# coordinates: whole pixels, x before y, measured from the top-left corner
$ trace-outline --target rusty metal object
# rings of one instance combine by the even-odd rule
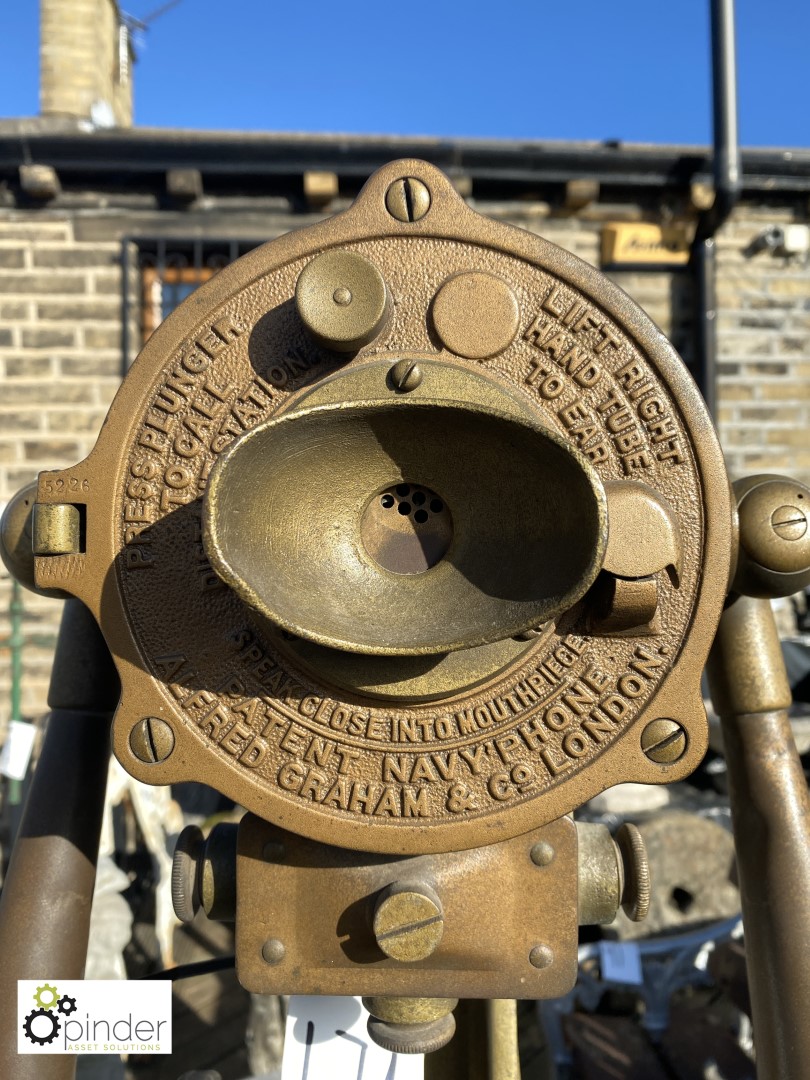
[[[37,501],[86,506],[85,552],[36,558],[37,585],[77,594],[99,617],[125,678],[126,691],[114,725],[114,751],[128,770],[149,784],[202,779],[248,807],[317,840],[381,852],[438,852],[498,841],[555,820],[606,787],[621,781],[668,782],[691,772],[704,753],[707,732],[698,681],[730,577],[731,514],[723,462],[705,410],[681,362],[638,308],[594,270],[539,238],[481,217],[464,204],[448,179],[423,162],[387,165],[370,179],[351,210],[328,222],[284,236],[218,273],[154,333],[125,382],[91,456],[74,468],[41,477]],[[427,633],[422,645],[456,650],[415,656],[371,656],[291,637],[296,604],[275,627],[211,567],[201,499],[229,448],[235,463],[264,431],[274,452],[284,440],[303,447],[309,424],[326,440],[332,423],[362,435],[382,461],[388,432],[415,422],[433,450],[401,440],[386,469],[358,478],[358,459],[335,458],[357,496],[354,520],[337,494],[306,471],[290,472],[284,496],[312,565],[301,562],[300,610],[328,595],[337,616],[357,599],[318,572],[346,540],[333,526],[340,519],[356,538],[366,503],[396,483],[420,484],[446,499],[453,525],[453,544],[436,566],[398,578],[393,595],[432,602],[427,579],[446,576],[466,546],[493,537],[481,595],[494,579],[507,595],[528,571],[505,576],[497,516],[507,514],[501,491],[518,492],[523,449],[545,436],[570,463],[584,458],[602,486],[621,479],[653,493],[682,544],[681,572],[653,571],[658,595],[653,624],[610,635],[591,624],[588,593],[525,640],[512,639],[520,620],[501,620],[502,639],[469,648],[463,644],[486,637],[459,592],[455,608],[468,624]],[[329,330],[317,345],[294,303],[301,276],[329,255],[365,259],[395,301],[359,353],[337,353]],[[464,330],[434,302],[457,276],[476,287],[501,281],[518,303],[518,332],[495,356],[476,361],[437,347],[443,333],[467,355],[480,355],[489,330],[485,309]],[[454,502],[431,478],[442,464],[455,485],[477,486],[476,418],[510,438],[488,440],[491,478],[470,517],[470,529],[461,530]],[[687,734],[684,752],[674,763],[658,764],[641,750],[640,732],[655,717],[671,717]],[[175,733],[175,750],[162,762],[140,761],[129,737],[144,717],[162,717]],[[396,603],[386,611],[361,602],[358,634],[368,622],[373,648],[408,646]],[[240,513],[260,515],[282,492],[245,470]],[[401,360],[422,373],[420,385],[402,393],[385,376]],[[275,510],[265,517],[277,542],[292,543]],[[339,281],[327,298],[334,311],[352,308]],[[566,534],[549,549],[556,554],[572,539]],[[254,558],[271,560],[273,542]],[[314,491],[335,511],[325,516]],[[500,342],[511,324],[501,318]]]
[[[577,963],[577,874],[576,831],[568,817],[525,835],[472,851],[418,856],[372,856],[319,844],[247,815],[240,825],[237,864],[236,952],[240,982],[255,993],[341,993],[375,998],[476,997],[557,997],[573,986]],[[386,955],[378,942],[375,915],[394,894],[408,902],[407,894],[419,893],[441,911],[443,933],[432,949],[422,948],[422,957]],[[261,953],[268,938],[284,942],[285,956],[270,968]],[[531,850],[539,843],[548,843],[555,851],[552,866],[540,868],[531,859]],[[530,958],[537,946],[548,948],[551,962],[537,967]],[[370,1010],[388,1023],[406,1022],[389,1011]],[[269,844],[284,857],[270,862],[264,854]],[[413,1023],[435,1018],[410,1016]],[[406,939],[413,925],[404,925]]]
[[[18,1055],[17,979],[81,979],[84,972],[99,839],[106,786],[110,723],[119,695],[119,682],[106,646],[92,616],[80,602],[72,600],[65,605],[49,695],[52,711],[0,899],[0,987],[6,1006],[0,1018],[0,1075],[18,1080],[72,1080],[77,1060],[71,1055],[47,1057],[47,1075],[40,1057]]]
[[[810,798],[787,715],[791,695],[768,595],[777,596],[810,583],[810,554],[796,525],[797,515],[780,513],[786,503],[795,509],[810,499],[810,490],[783,477],[753,477],[734,486],[740,505],[740,555],[734,589],[755,595],[733,595],[723,614],[707,668],[714,706],[721,718],[735,835],[758,1070],[762,1075],[797,1080],[810,1074],[810,972],[801,947],[810,921]]]

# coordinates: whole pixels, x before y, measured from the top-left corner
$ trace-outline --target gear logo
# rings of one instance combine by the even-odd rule
[[[50,984],[46,983],[37,987],[33,997],[37,1007],[31,1010],[26,1016],[22,1026],[26,1038],[35,1045],[46,1045],[52,1043],[59,1033],[61,1026],[60,1016],[70,1016],[77,1008],[76,999],[67,995],[61,997],[57,988]]]
[[[15,1038],[17,1053],[21,1055],[130,1054],[171,1054],[172,1005],[171,982],[143,983],[137,980],[82,980],[63,977],[63,972],[41,973],[40,979],[21,979],[17,981]],[[0,1066],[0,1080],[7,1080],[6,1071]],[[54,974],[58,978],[44,978],[45,974]]]

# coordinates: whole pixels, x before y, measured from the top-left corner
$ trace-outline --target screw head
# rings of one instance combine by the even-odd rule
[[[261,951],[262,958],[268,965],[275,965],[279,963],[284,959],[286,951],[282,942],[277,939],[268,939],[264,944]]]
[[[414,222],[425,216],[431,204],[431,197],[427,186],[420,180],[414,177],[406,177],[394,181],[389,187],[386,193],[385,200],[386,207],[391,216],[402,222]]]
[[[554,848],[547,841],[539,841],[531,848],[530,855],[532,861],[535,865],[543,867],[548,865],[553,861],[555,854]]]
[[[641,747],[646,756],[652,761],[659,764],[668,764],[673,763],[680,759],[685,752],[687,744],[686,733],[680,724],[670,718],[660,718],[648,724],[644,729],[641,736]]]
[[[378,902],[374,913],[373,930],[378,946],[390,958],[406,962],[413,962],[427,958],[436,950],[443,933],[443,916],[440,901],[426,890],[393,886],[384,893]]]
[[[775,533],[783,539],[790,541],[801,539],[807,531],[808,523],[804,511],[792,505],[784,505],[775,510],[771,518],[771,524]]]
[[[423,380],[423,373],[417,362],[413,360],[403,359],[394,364],[389,372],[389,382],[393,389],[403,393],[409,392],[417,388]]]
[[[536,945],[530,952],[529,957],[530,964],[536,968],[541,969],[549,967],[553,962],[554,956],[553,951],[548,945]]]
[[[173,730],[166,721],[155,717],[147,717],[138,722],[133,728],[130,735],[130,747],[134,755],[141,761],[145,763],[160,763],[167,759],[174,749],[175,739]]]

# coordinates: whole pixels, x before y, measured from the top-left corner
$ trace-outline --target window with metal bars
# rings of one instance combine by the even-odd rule
[[[200,239],[129,237],[125,243],[125,295],[124,299],[125,355],[132,359],[164,319],[200,285],[209,280],[222,268],[266,241],[262,239]]]

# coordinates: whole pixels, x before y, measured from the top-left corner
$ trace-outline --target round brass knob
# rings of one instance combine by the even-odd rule
[[[309,262],[299,276],[295,293],[295,301],[299,316],[316,342],[326,348],[340,352],[356,352],[378,335],[387,319],[389,303],[385,283],[378,269],[364,257],[354,252],[341,250],[325,252]]]

